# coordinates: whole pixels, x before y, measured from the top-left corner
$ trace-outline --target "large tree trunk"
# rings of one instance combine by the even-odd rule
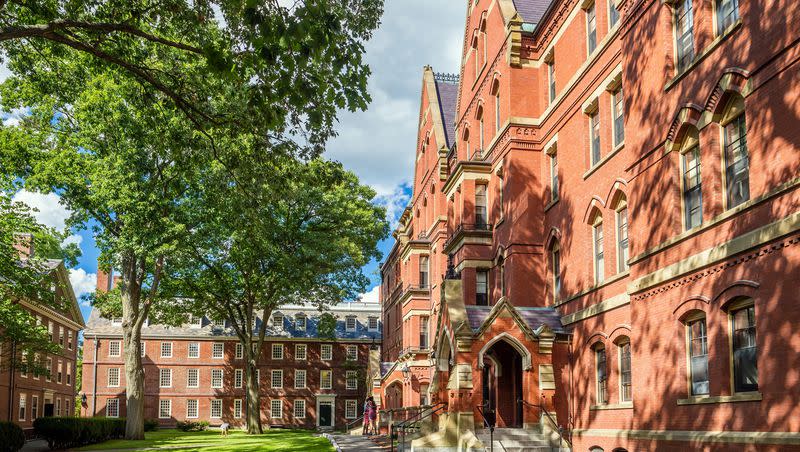
[[[140,309],[141,288],[138,282],[135,259],[131,257],[122,258],[122,263],[120,291],[123,315],[123,346],[126,382],[126,424],[125,439],[132,440],[144,439],[144,374],[139,347],[141,334],[141,323],[137,321]]]
[[[248,341],[244,344],[247,358],[246,365],[246,371],[247,403],[246,412],[247,434],[259,434],[263,433],[260,412],[260,396],[259,385],[256,377],[256,363],[255,356],[252,350],[252,342]]]

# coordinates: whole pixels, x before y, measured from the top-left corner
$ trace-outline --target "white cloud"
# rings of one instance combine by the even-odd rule
[[[386,208],[386,219],[390,225],[390,230],[394,230],[398,225],[398,223],[402,214],[409,202],[410,198],[411,188],[405,184],[395,187],[393,191],[382,195],[377,196],[376,201],[378,205]]]
[[[76,296],[82,306],[90,307],[90,304],[86,301],[82,301],[81,298],[83,295],[93,293],[95,290],[97,282],[97,275],[94,273],[87,273],[84,269],[78,268],[70,270],[69,278]]]
[[[360,296],[360,301],[367,303],[379,303],[379,298],[380,286],[376,286],[368,292]]]
[[[359,176],[363,182],[370,185],[383,197],[390,196],[397,191],[397,187],[412,180],[413,174],[422,82],[423,67],[429,63],[435,71],[457,73],[459,69],[466,5],[461,2],[420,0],[387,1],[381,27],[367,44],[365,59],[373,72],[368,83],[372,101],[367,111],[354,113],[342,111],[339,116],[338,136],[329,143],[327,157],[340,161]]]
[[[60,197],[53,193],[46,194],[22,190],[14,195],[13,200],[16,202],[23,202],[34,210],[32,213],[38,222],[46,226],[62,231],[66,228],[65,222],[70,215],[70,211],[60,204]]]
[[[2,123],[4,127],[16,126],[20,124],[23,117],[30,114],[30,109],[26,107],[14,108],[11,112],[4,112],[0,113],[0,118],[2,118]],[[0,78],[4,79],[8,76],[3,74],[2,75],[2,71],[0,71]]]

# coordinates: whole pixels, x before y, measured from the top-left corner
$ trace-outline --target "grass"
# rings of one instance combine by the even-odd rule
[[[145,433],[145,440],[113,440],[76,449],[80,451],[126,449],[160,448],[190,452],[257,451],[269,451],[279,452],[286,451],[321,452],[333,452],[333,448],[326,438],[315,436],[313,432],[301,430],[270,430],[261,435],[248,435],[240,431],[231,431],[228,437],[221,437],[219,431],[186,432],[171,429]]]

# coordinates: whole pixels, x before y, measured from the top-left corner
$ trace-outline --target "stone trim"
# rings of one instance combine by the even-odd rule
[[[800,445],[800,432],[764,432],[708,431],[651,430],[609,429],[573,429],[572,434],[579,437],[602,437],[667,441],[680,441],[713,444],[727,443],[750,444],[765,444]]]
[[[784,218],[741,235],[733,239],[650,273],[635,280],[628,287],[628,293],[631,294],[640,292],[699,269],[717,263],[755,247],[760,246],[800,229],[800,210]]]
[[[608,154],[604,156],[581,176],[585,180],[616,155],[624,148],[624,142],[619,144]]]
[[[633,402],[622,402],[615,404],[591,405],[589,409],[592,411],[597,410],[615,410],[634,409]]]
[[[630,296],[626,293],[622,293],[612,297],[571,314],[562,317],[561,321],[564,326],[573,323],[601,314],[626,305],[630,304]]]
[[[559,299],[552,307],[559,307],[569,302],[581,297],[585,295],[601,288],[609,285],[617,281],[626,277],[630,275],[630,270],[626,270],[625,272],[618,273],[612,277],[608,278],[601,283],[592,286],[584,290],[574,294],[568,296],[563,299]]]
[[[728,396],[695,396],[684,399],[680,399],[677,401],[677,405],[687,405],[710,404],[730,403],[739,402],[757,402],[763,399],[761,392],[744,392]]]

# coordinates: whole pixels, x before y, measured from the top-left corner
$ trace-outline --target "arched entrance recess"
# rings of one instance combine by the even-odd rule
[[[523,371],[530,358],[522,355],[516,347],[503,338],[490,345],[481,355],[483,367],[482,372],[482,396],[484,413],[494,413],[497,427],[523,427],[523,406],[517,401],[523,396]]]
[[[388,385],[385,390],[385,409],[397,409],[403,407],[403,386],[401,381],[397,380]]]

